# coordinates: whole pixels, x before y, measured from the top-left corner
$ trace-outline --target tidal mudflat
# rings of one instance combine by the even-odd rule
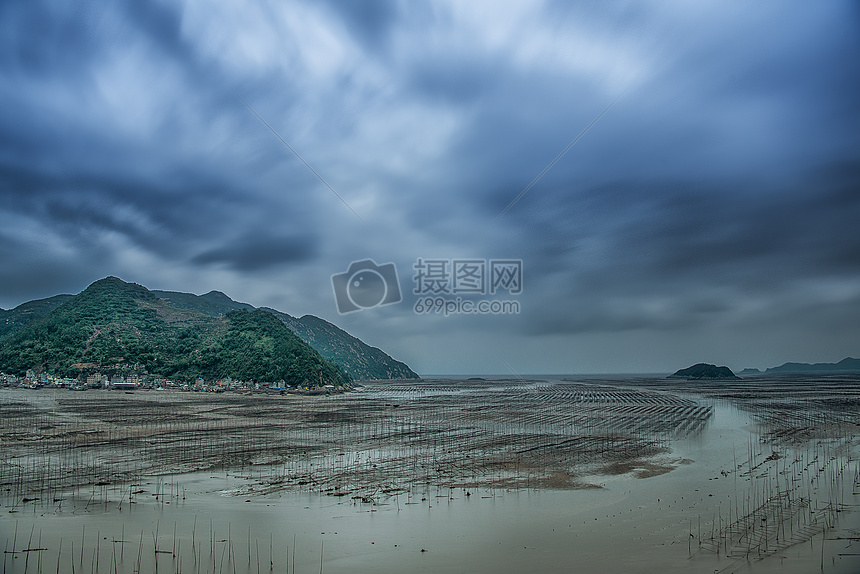
[[[860,384],[856,379],[750,379],[726,382],[683,382],[651,378],[563,378],[536,380],[438,380],[368,383],[355,393],[317,397],[110,391],[0,390],[3,572],[400,572],[407,569],[430,572],[655,572],[856,572],[860,566],[860,468],[857,463]]]

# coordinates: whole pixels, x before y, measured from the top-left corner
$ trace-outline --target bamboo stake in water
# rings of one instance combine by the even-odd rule
[[[136,573],[140,574],[141,568],[142,546],[144,532],[142,528],[141,532],[139,544],[139,548],[137,560],[137,564]]]
[[[27,571],[27,567],[29,559],[32,538],[35,525],[33,525],[28,541],[27,546],[25,561],[25,572]]]

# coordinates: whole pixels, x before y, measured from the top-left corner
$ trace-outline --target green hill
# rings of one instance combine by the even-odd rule
[[[0,338],[0,370],[20,374],[31,368],[74,376],[86,367],[121,371],[138,370],[165,377],[190,379],[199,376],[210,379],[231,377],[242,380],[273,381],[284,380],[287,384],[318,383],[341,385],[348,383],[348,376],[305,343],[272,314],[256,310],[229,310],[224,317],[216,317],[197,311],[175,307],[141,285],[126,283],[113,276],[96,282],[80,293]]]
[[[406,364],[394,359],[378,348],[370,346],[334,325],[316,316],[306,315],[298,319],[273,309],[263,308],[276,316],[302,339],[331,361],[339,365],[357,379],[404,379],[419,378]]]
[[[168,291],[153,290],[152,293],[172,306],[182,309],[197,311],[211,316],[218,317],[226,315],[229,311],[245,309],[250,310],[255,309],[251,305],[234,301],[224,294],[218,291],[213,291],[199,296],[194,294]]]
[[[73,295],[67,295],[57,295],[49,298],[36,300],[24,303],[10,310],[4,310],[0,309],[0,338],[9,334],[16,332],[33,320],[41,317],[73,298]]]
[[[331,362],[338,365],[352,377],[357,380],[380,379],[402,379],[419,378],[406,364],[394,359],[379,348],[370,346],[331,323],[312,315],[305,315],[298,319],[286,313],[266,307],[260,309],[270,313],[279,319],[299,337]],[[234,301],[225,294],[215,291],[202,295],[165,291],[153,291],[159,298],[178,308],[197,311],[217,318],[237,309],[255,309],[250,305]]]

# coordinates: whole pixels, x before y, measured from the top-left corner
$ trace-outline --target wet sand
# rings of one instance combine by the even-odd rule
[[[647,379],[444,382],[368,384],[362,392],[330,397],[251,397],[161,392],[86,392],[2,390],[4,511],[5,571],[84,572],[155,571],[218,572],[247,572],[262,571],[317,572],[321,561],[325,572],[471,572],[568,571],[768,572],[857,572],[858,537],[856,435],[857,382],[828,382],[815,397],[799,398],[791,381],[697,386]]]

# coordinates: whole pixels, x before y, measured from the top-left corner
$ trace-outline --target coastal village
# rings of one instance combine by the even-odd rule
[[[98,371],[82,374],[75,378],[61,376],[49,373],[36,373],[31,369],[22,377],[12,374],[0,373],[0,387],[13,387],[29,389],[67,389],[71,391],[83,391],[99,389],[118,390],[129,392],[137,390],[172,390],[192,392],[225,392],[279,394],[327,394],[344,392],[350,388],[340,385],[327,384],[322,380],[293,385],[287,384],[284,380],[263,382],[235,380],[229,377],[208,381],[200,377],[192,381],[169,379],[136,372],[124,375],[111,375]]]

